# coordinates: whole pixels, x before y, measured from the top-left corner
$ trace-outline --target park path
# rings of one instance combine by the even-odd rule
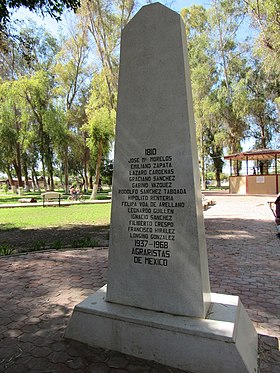
[[[280,242],[272,213],[266,201],[274,199],[266,196],[243,196],[229,195],[227,196],[210,196],[217,203],[205,212],[205,220],[208,251],[211,291],[235,295],[239,295],[246,309],[258,332],[280,338]]]
[[[101,373],[173,373],[182,371],[114,352],[88,347],[80,343],[63,339],[63,334],[74,306],[106,283],[108,248],[93,248],[91,249],[45,252],[0,258],[0,371],[8,373],[58,372]],[[216,204],[204,212],[209,262],[209,269],[212,292],[226,293],[240,296],[243,303],[260,336],[260,373],[275,373],[280,371],[280,358],[276,343],[280,336],[280,296],[279,265],[280,243],[273,220],[273,216],[266,203],[269,198],[264,196],[252,196],[208,195]]]

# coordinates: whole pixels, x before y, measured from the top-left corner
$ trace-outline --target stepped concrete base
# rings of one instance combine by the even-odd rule
[[[106,285],[98,291],[76,306],[65,333],[65,337],[94,346],[117,351],[144,359],[156,361],[165,365],[195,372],[216,373],[230,373],[257,372],[258,336],[242,304],[237,296],[224,295],[211,293],[212,302],[206,319],[193,318],[179,316],[106,302]]]

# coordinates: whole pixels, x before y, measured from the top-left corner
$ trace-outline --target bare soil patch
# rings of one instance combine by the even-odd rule
[[[107,247],[109,243],[109,226],[71,225],[72,226],[56,227],[41,229],[18,229],[4,230],[0,231],[0,245],[7,245],[14,249],[14,253],[50,249],[89,247],[93,247],[98,246]]]

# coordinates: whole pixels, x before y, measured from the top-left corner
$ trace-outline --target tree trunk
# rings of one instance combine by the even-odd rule
[[[65,193],[69,193],[69,175],[68,158],[68,146],[65,147],[64,162],[64,187]]]
[[[10,186],[13,186],[14,184],[14,183],[10,169],[7,167],[6,171],[8,178]]]
[[[25,164],[23,168],[24,173],[25,183],[24,182],[25,186],[24,184],[25,191],[29,192],[30,191],[29,180],[27,167]]]
[[[39,192],[41,191],[40,188],[39,179],[38,181],[37,175],[35,169],[34,165],[33,167],[32,165],[32,180],[36,181],[35,182],[34,184],[36,188]]]
[[[202,189],[207,189],[206,180],[207,178],[205,164],[205,157],[204,150],[203,145],[204,147],[203,140],[203,136],[201,136],[201,181]]]
[[[223,169],[223,165],[224,163],[221,157],[222,151],[222,149],[218,147],[217,147],[216,151],[212,156],[213,161],[215,170],[216,185],[217,187],[221,187],[221,174]]]
[[[16,145],[16,158],[13,163],[16,173],[18,180],[19,187],[23,187],[24,186],[22,178],[21,161],[21,156],[20,145],[18,142]]]
[[[216,170],[215,174],[216,180],[216,186],[220,188],[221,186],[221,174],[219,170]]]
[[[88,171],[89,153],[89,149],[87,148],[85,148],[84,155],[84,179],[85,181],[84,190],[87,192],[89,188],[89,184]]]
[[[54,186],[53,171],[53,166],[51,161],[49,159],[48,170],[48,175],[49,175],[48,179],[49,189],[53,191],[54,190]]]
[[[41,157],[42,169],[43,183],[45,191],[47,190],[46,174],[45,167],[44,156],[43,153]]]
[[[100,171],[102,156],[103,147],[102,140],[100,140],[98,146],[98,151],[96,164],[96,168],[95,179],[93,187],[92,192],[90,199],[92,200],[96,199],[99,183],[100,175]]]
[[[263,149],[267,148],[266,147],[266,138],[265,129],[265,125],[261,117],[260,119],[261,135],[261,144]]]
[[[201,182],[202,188],[203,190],[207,189],[206,181],[208,180],[206,180],[207,178],[205,164],[204,155],[201,159]]]

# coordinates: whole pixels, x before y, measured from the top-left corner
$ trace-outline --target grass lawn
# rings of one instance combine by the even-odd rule
[[[41,200],[41,197],[39,193],[26,193],[22,196],[20,196],[14,193],[8,192],[9,193],[0,192],[0,204],[13,204],[18,203],[18,200],[24,198],[34,198],[38,200]]]
[[[0,190],[0,204],[14,204],[19,203],[18,200],[21,199],[28,199],[35,198],[38,202],[42,202],[41,192],[24,192],[21,196],[10,191],[6,193],[4,191]],[[97,193],[97,195],[96,199],[99,200],[107,200],[111,199],[111,195],[108,195],[109,190],[107,191],[102,191]],[[64,190],[55,190],[62,194],[62,196],[61,200],[68,200],[69,196],[69,194],[64,194]],[[91,194],[90,192],[86,193],[83,193],[85,199],[89,199]]]
[[[42,228],[59,227],[73,225],[92,225],[101,226],[108,225],[110,220],[110,211],[111,205],[110,203],[106,204],[76,205],[57,207],[40,207],[42,206],[23,208],[4,208],[0,209],[0,230],[7,230],[17,228],[17,229]]]

